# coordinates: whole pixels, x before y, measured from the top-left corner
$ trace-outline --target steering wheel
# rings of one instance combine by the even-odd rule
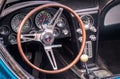
[[[55,3],[53,4],[46,4],[39,6],[36,8],[32,10],[25,16],[20,25],[18,30],[17,39],[17,43],[20,54],[26,63],[32,67],[32,68],[37,70],[38,71],[49,74],[54,74],[63,72],[69,69],[78,62],[83,51],[85,45],[86,39],[86,34],[83,23],[79,16],[80,15],[78,15],[70,8],[64,5]],[[65,10],[66,10],[71,13],[72,16],[77,19],[77,20],[82,31],[82,41],[80,50],[78,54],[72,62],[66,66],[60,69],[58,69],[54,55],[52,48],[57,47],[61,47],[61,45],[53,45],[54,39],[54,37],[53,32],[56,24],[58,20],[56,19],[59,19],[64,9]],[[54,7],[59,9],[57,11],[45,29],[44,32],[40,33],[28,34],[20,34],[23,32],[21,32],[24,25],[30,16],[31,16],[38,11],[42,10],[43,9],[49,7]],[[26,56],[22,48],[21,42],[21,38],[22,40],[31,41],[37,41],[41,42],[44,48],[46,54],[49,60],[51,65],[52,65],[53,70],[48,70],[42,69],[36,66],[29,61]]]

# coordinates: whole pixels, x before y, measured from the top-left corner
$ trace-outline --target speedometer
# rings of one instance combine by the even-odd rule
[[[51,14],[44,10],[45,11],[41,11],[36,15],[35,19],[35,23],[38,28],[42,30],[43,29],[45,29],[52,18]]]
[[[13,30],[13,31],[17,33],[18,29],[19,26],[25,16],[25,14],[18,14],[14,16],[11,21],[11,27]],[[29,31],[31,27],[30,18],[29,21],[28,19],[22,29],[22,33],[25,33]]]

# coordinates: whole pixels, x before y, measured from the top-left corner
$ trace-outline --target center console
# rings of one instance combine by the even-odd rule
[[[94,9],[90,9],[92,10],[87,12],[86,10],[86,12],[76,11],[78,13],[82,20],[84,24],[84,26],[86,30],[86,37],[87,35],[86,44],[84,50],[84,54],[87,54],[89,58],[89,61],[87,62],[88,66],[94,66],[95,65],[94,62],[95,64],[96,55],[96,51],[97,39],[98,25],[97,26],[98,22],[97,24],[98,20],[98,17],[97,19],[98,15],[98,11],[96,9],[94,12]],[[77,31],[80,36],[78,38],[79,42],[82,42],[81,29],[79,28],[78,27]]]

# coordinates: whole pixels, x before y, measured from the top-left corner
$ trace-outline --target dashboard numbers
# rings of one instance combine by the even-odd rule
[[[46,11],[42,11],[38,13],[35,18],[35,23],[38,28],[42,30],[43,29],[44,30],[45,29],[52,18],[51,14]]]
[[[13,31],[17,33],[18,29],[19,26],[23,19],[24,19],[25,15],[23,14],[18,14],[14,16],[11,21],[11,27],[13,30]],[[29,31],[31,26],[30,20],[27,20],[24,26],[23,25],[22,33],[25,33]]]

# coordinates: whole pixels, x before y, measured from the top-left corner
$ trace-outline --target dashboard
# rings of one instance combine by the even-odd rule
[[[26,73],[30,76],[35,77],[41,77],[41,76],[45,79],[52,78],[56,78],[56,79],[62,76],[65,79],[75,78],[80,77],[78,78],[84,79],[85,78],[81,78],[81,72],[83,76],[87,77],[86,75],[87,69],[94,72],[94,77],[99,76],[97,77],[103,78],[103,76],[106,77],[103,73],[103,71],[107,71],[106,72],[105,74],[110,70],[114,72],[115,67],[117,62],[112,62],[118,60],[116,55],[120,55],[118,53],[116,54],[115,52],[119,52],[119,41],[120,37],[118,37],[120,33],[119,29],[120,19],[118,16],[120,16],[120,13],[118,9],[120,8],[120,1],[118,0],[0,0],[0,41],[0,45],[5,53],[1,53],[1,49],[0,52],[0,59],[5,59],[8,63],[7,65],[14,71],[20,75],[22,74],[17,72],[20,70],[21,67],[21,71]],[[40,69],[38,68],[49,70],[55,72],[57,72],[55,70],[62,68],[67,65],[67,66],[73,61],[77,63],[67,71],[59,74],[50,75],[52,74],[39,73]],[[86,55],[87,55],[89,60],[85,63],[80,61],[74,61],[74,59],[79,57],[80,59],[81,54]],[[21,34],[19,34],[21,27],[20,23],[21,24],[31,11],[35,11],[35,12],[31,13],[31,15],[26,21],[22,28]],[[36,11],[35,10],[37,6],[38,7],[43,6],[46,4],[50,4],[49,6],[43,9],[41,9]],[[11,61],[17,63],[15,66],[16,69],[13,68]],[[61,4],[62,4],[69,7],[68,8],[60,7]],[[82,46],[82,53],[79,54],[79,51]],[[34,64],[35,68],[32,66],[28,63],[30,63]],[[54,7],[50,7],[52,3],[53,5],[55,3]],[[66,74],[71,74],[73,75],[66,76]],[[84,39],[84,34],[86,37],[86,41]],[[9,51],[7,55],[6,51],[5,50]],[[9,60],[5,58],[9,58],[11,60]],[[120,66],[120,64],[117,64],[117,66]],[[110,66],[109,68],[109,63],[111,63]],[[55,5],[60,5],[56,7]],[[83,42],[85,43],[83,47],[83,44]],[[104,70],[101,72],[102,68]],[[25,61],[29,61],[30,62],[25,62]],[[108,75],[111,76],[111,73]],[[4,47],[7,49],[3,49]],[[9,55],[10,53],[11,57]],[[6,3],[5,5],[3,4]],[[22,53],[20,52],[23,51]],[[85,34],[86,31],[86,35]],[[101,76],[102,73],[102,77]]]
[[[24,8],[24,10],[22,9],[19,10],[14,12],[15,13],[12,13],[6,16],[9,16],[4,19],[2,19],[2,21],[0,29],[0,35],[4,37],[2,38],[7,41],[4,43],[8,45],[11,44],[16,44],[16,38],[17,30],[19,27],[19,25],[27,13],[28,12],[32,9],[34,8]],[[22,32],[23,34],[27,33],[31,33],[30,34],[44,31],[44,29],[45,29],[52,18],[54,14],[55,11],[56,13],[56,9],[52,8],[49,8],[38,12],[35,14],[30,18],[29,18],[25,24],[22,29]],[[64,15],[62,15],[58,21],[58,22],[55,27],[54,34],[55,38],[56,38],[70,37],[71,33],[70,35],[70,30],[69,26],[70,26],[68,23],[67,19],[69,19]]]
[[[0,39],[3,43],[5,46],[14,45],[16,44],[16,38],[17,30],[19,27],[19,25],[26,14],[37,6],[48,3],[54,3],[58,2],[68,6],[74,10],[81,18],[84,24],[87,34],[87,40],[84,52],[88,55],[90,59],[88,63],[93,63],[95,58],[93,58],[96,54],[96,44],[97,38],[98,20],[98,8],[99,10],[98,4],[96,0],[90,0],[92,1],[86,0],[87,1],[80,0],[82,1],[76,0],[73,2],[70,1],[72,0],[61,0],[59,1],[54,2],[48,1],[27,1],[19,3],[19,2],[13,5],[14,4],[8,4],[1,14],[1,17],[4,17],[1,19],[0,28]],[[21,33],[26,34],[41,33],[46,27],[47,26],[54,15],[56,11],[56,8],[47,8],[45,9],[40,11],[31,16],[27,21],[24,26]],[[71,31],[74,29],[69,27],[74,26],[76,30],[77,36],[76,40],[80,43],[82,42],[82,36],[81,30],[79,27],[78,23],[76,23],[74,19],[70,20],[71,16],[69,13],[69,12],[64,11],[61,17],[58,21],[58,22],[55,27],[54,34],[55,38],[59,40],[60,38],[64,38],[64,37],[68,38],[72,36]],[[79,44],[77,48],[81,47],[80,46]],[[72,6],[71,4],[72,2]],[[20,6],[21,5],[23,6]]]

